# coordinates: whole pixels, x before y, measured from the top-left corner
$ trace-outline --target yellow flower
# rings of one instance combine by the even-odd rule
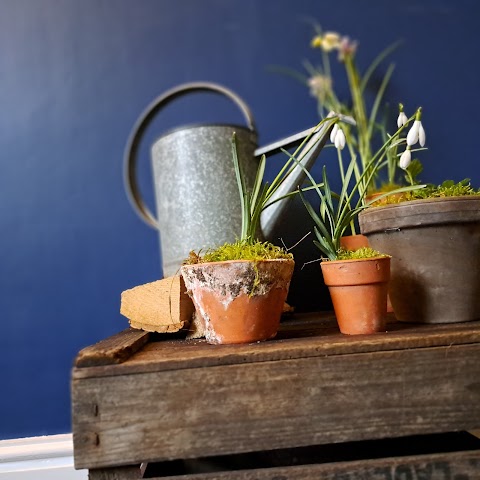
[[[321,48],[322,44],[322,37],[319,35],[318,35],[314,37],[311,42],[311,47],[314,48]]]
[[[316,48],[322,48],[325,52],[329,52],[340,47],[341,39],[340,35],[335,32],[327,32],[322,36],[318,35],[313,38],[311,42],[311,47]]]
[[[326,32],[323,37],[322,43],[322,47],[324,51],[329,52],[335,49],[338,49],[340,45],[340,36],[338,33],[334,32]]]

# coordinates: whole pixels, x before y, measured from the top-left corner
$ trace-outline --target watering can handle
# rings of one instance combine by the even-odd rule
[[[124,158],[124,184],[128,199],[133,208],[141,218],[144,221],[150,226],[159,230],[159,222],[145,204],[142,198],[137,184],[136,173],[137,158],[140,144],[147,127],[159,110],[181,95],[195,91],[209,91],[223,95],[231,99],[241,110],[247,122],[249,128],[254,132],[255,126],[252,114],[248,106],[232,91],[220,85],[208,82],[193,82],[179,85],[167,91],[152,101],[138,118],[131,132],[125,149]]]

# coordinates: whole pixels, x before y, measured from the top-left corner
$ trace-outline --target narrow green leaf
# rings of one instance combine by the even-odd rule
[[[240,165],[237,152],[236,134],[233,132],[232,139],[232,154],[236,178],[239,191],[241,205],[242,221],[242,225],[241,238],[242,240],[246,239],[247,233],[249,229],[250,212],[248,206],[248,196],[246,190],[245,184],[245,180]]]
[[[373,128],[380,103],[383,97],[385,90],[392,75],[393,74],[394,66],[393,64],[390,64],[380,86],[376,95],[374,103],[370,114],[369,121],[368,134],[368,138],[371,138],[373,133]]]
[[[324,164],[322,171],[322,179],[324,186],[323,188],[324,190],[325,197],[326,203],[331,214],[333,217],[334,211],[331,190],[329,185],[327,176],[326,171],[326,167]]]
[[[263,208],[265,209],[270,206],[284,199],[289,198],[298,194],[298,190],[294,190],[294,191],[288,193],[284,195],[279,197],[272,201],[266,204]],[[323,187],[323,183],[315,183],[317,184],[306,187],[302,187],[302,191],[308,191],[321,187]],[[333,195],[337,195],[334,192]]]
[[[260,159],[253,187],[250,204],[250,212],[253,213],[253,211],[256,207],[258,196],[261,188],[265,170],[266,160],[265,155],[262,155],[261,159]]]
[[[307,210],[307,211],[315,223],[315,224],[319,226],[323,226],[323,222],[318,216],[312,206],[306,199],[301,189],[299,189],[299,194],[301,199]]]
[[[323,230],[317,227],[322,227],[322,225],[317,226],[314,226],[314,231],[315,235],[319,241],[323,242],[326,246],[331,246],[332,244],[332,238],[331,236],[323,226]]]

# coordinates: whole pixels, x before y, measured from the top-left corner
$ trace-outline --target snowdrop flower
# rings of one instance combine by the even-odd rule
[[[419,134],[419,143],[421,147],[424,147],[426,142],[426,136],[425,131],[420,121]]]
[[[408,118],[403,110],[403,104],[400,103],[399,106],[399,113],[397,121],[397,127],[399,128],[407,124],[408,120]]]
[[[333,143],[335,143],[335,139],[338,129],[339,128],[337,122],[332,129],[330,135],[330,141]]]
[[[407,148],[402,154],[400,158],[399,165],[402,169],[406,170],[409,165],[410,165],[411,161],[411,154],[410,147],[407,147]]]
[[[338,128],[334,139],[334,143],[335,147],[339,150],[342,150],[345,146],[346,141],[345,136],[343,131],[339,126]]]
[[[415,120],[413,125],[410,129],[407,135],[407,144],[408,146],[412,146],[417,143],[419,139],[419,135],[420,123],[418,120]]]
[[[425,145],[426,137],[425,131],[422,125],[421,118],[421,106],[417,111],[413,125],[407,135],[407,145],[412,146],[419,142],[422,147]]]

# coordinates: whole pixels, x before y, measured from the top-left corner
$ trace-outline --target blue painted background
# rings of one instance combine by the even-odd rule
[[[309,46],[312,30],[305,18],[316,18],[324,28],[347,34],[360,41],[358,64],[364,68],[382,48],[402,37],[404,45],[393,55],[397,67],[387,97],[395,104],[402,99],[410,109],[423,104],[429,150],[423,157],[425,169],[422,179],[431,182],[469,177],[478,185],[480,181],[477,150],[479,99],[478,39],[479,5],[475,0],[387,1],[338,0],[334,3],[320,0],[0,0],[0,296],[2,331],[0,338],[0,439],[70,431],[69,375],[74,356],[83,347],[125,328],[128,322],[119,314],[120,291],[161,277],[157,234],[138,219],[127,202],[122,183],[122,154],[129,131],[140,112],[154,97],[178,83],[197,80],[215,81],[230,87],[246,100],[254,112],[262,144],[317,123],[316,105],[304,87],[289,77],[273,73],[268,65],[281,65],[301,70],[303,58],[316,59]],[[242,121],[239,113],[226,100],[195,96],[169,108],[151,131],[151,139],[167,127],[198,120]],[[292,288],[293,303],[303,295],[305,308],[328,307],[328,298],[317,293],[323,290],[309,279],[320,281],[318,265],[303,269]],[[310,227],[302,214],[291,215],[285,221],[285,239],[292,242]],[[152,199],[147,139],[140,169],[141,186],[149,203]],[[308,246],[301,246],[300,262],[314,258],[317,253]],[[341,93],[346,94],[345,82],[339,81]]]

